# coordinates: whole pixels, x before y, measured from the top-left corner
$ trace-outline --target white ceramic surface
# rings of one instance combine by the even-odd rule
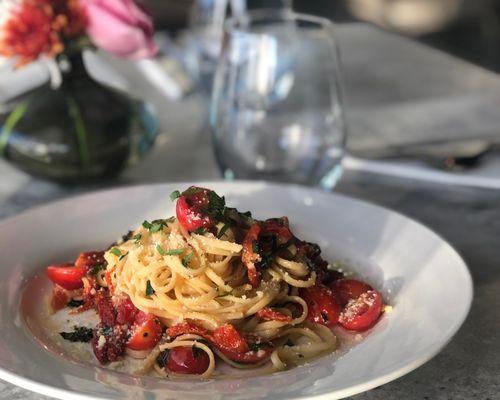
[[[149,377],[135,377],[68,361],[41,346],[27,327],[26,318],[20,311],[21,298],[28,283],[47,264],[73,258],[82,250],[102,248],[144,220],[173,215],[173,206],[168,196],[173,190],[186,188],[187,184],[169,184],[134,187],[95,193],[57,202],[31,210],[0,224],[0,329],[0,378],[31,390],[62,399],[221,399],[229,394],[233,400],[264,398],[273,399],[312,398],[335,399],[361,392],[390,381],[416,368],[434,356],[451,338],[466,318],[472,299],[472,283],[468,270],[459,255],[440,237],[415,221],[383,208],[346,197],[295,186],[273,185],[256,182],[210,182],[202,184],[226,196],[227,203],[242,210],[251,210],[257,218],[288,215],[298,236],[320,244],[327,260],[347,260],[357,273],[382,291],[394,309],[382,319],[366,338],[339,359],[333,356],[326,356],[305,366],[264,377],[246,379],[198,381],[164,381]],[[32,299],[39,294],[32,290],[24,298]]]

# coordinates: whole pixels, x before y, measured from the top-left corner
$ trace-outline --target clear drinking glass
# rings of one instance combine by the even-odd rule
[[[282,11],[262,10],[227,22],[213,90],[211,120],[215,153],[220,167],[226,178],[271,180],[332,187],[341,175],[341,160],[344,153],[345,133],[339,81],[339,63],[332,23],[325,19]]]

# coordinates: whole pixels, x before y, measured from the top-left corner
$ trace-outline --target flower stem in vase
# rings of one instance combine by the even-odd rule
[[[87,139],[87,132],[84,121],[81,114],[80,109],[76,100],[72,97],[68,97],[67,101],[68,105],[69,114],[74,122],[75,131],[77,138],[79,154],[81,163],[83,170],[87,170],[90,166],[89,153]]]
[[[4,157],[5,150],[9,140],[10,135],[12,131],[18,122],[24,115],[29,105],[29,100],[25,100],[18,104],[13,110],[7,118],[1,130],[0,137],[0,156]]]

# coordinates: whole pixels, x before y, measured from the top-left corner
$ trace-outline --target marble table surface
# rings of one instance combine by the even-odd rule
[[[352,397],[353,400],[432,399],[442,400],[499,399],[500,381],[497,376],[500,369],[500,318],[498,312],[500,302],[500,189],[449,184],[442,181],[435,183],[419,179],[393,177],[347,168],[335,191],[373,202],[403,213],[425,224],[440,234],[454,246],[465,259],[474,278],[475,294],[470,314],[460,330],[443,351],[422,367],[397,380],[365,393]],[[206,99],[191,95],[180,103],[169,103],[161,117],[163,130],[152,153],[139,164],[130,168],[118,179],[92,186],[66,187],[32,178],[0,161],[0,218],[8,217],[29,208],[48,201],[98,189],[140,183],[213,179],[220,177],[212,155],[206,121]],[[49,399],[44,396],[32,393],[0,380],[0,398],[36,400]],[[140,85],[156,105],[165,104],[167,100]],[[463,73],[463,63],[456,61],[456,68]],[[412,87],[399,88],[411,94]],[[438,90],[437,97],[445,91],[435,87],[431,90]],[[373,46],[374,37],[370,34],[369,46]],[[447,96],[459,96],[450,92]],[[437,75],[437,81],[444,76]]]

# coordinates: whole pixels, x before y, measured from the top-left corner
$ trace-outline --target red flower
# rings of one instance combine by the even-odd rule
[[[21,66],[35,60],[42,55],[55,56],[63,52],[65,48],[64,42],[66,38],[74,38],[83,33],[86,25],[86,18],[77,0],[25,0],[12,10],[10,16],[0,30],[0,55],[8,57],[18,57],[17,65]]]

